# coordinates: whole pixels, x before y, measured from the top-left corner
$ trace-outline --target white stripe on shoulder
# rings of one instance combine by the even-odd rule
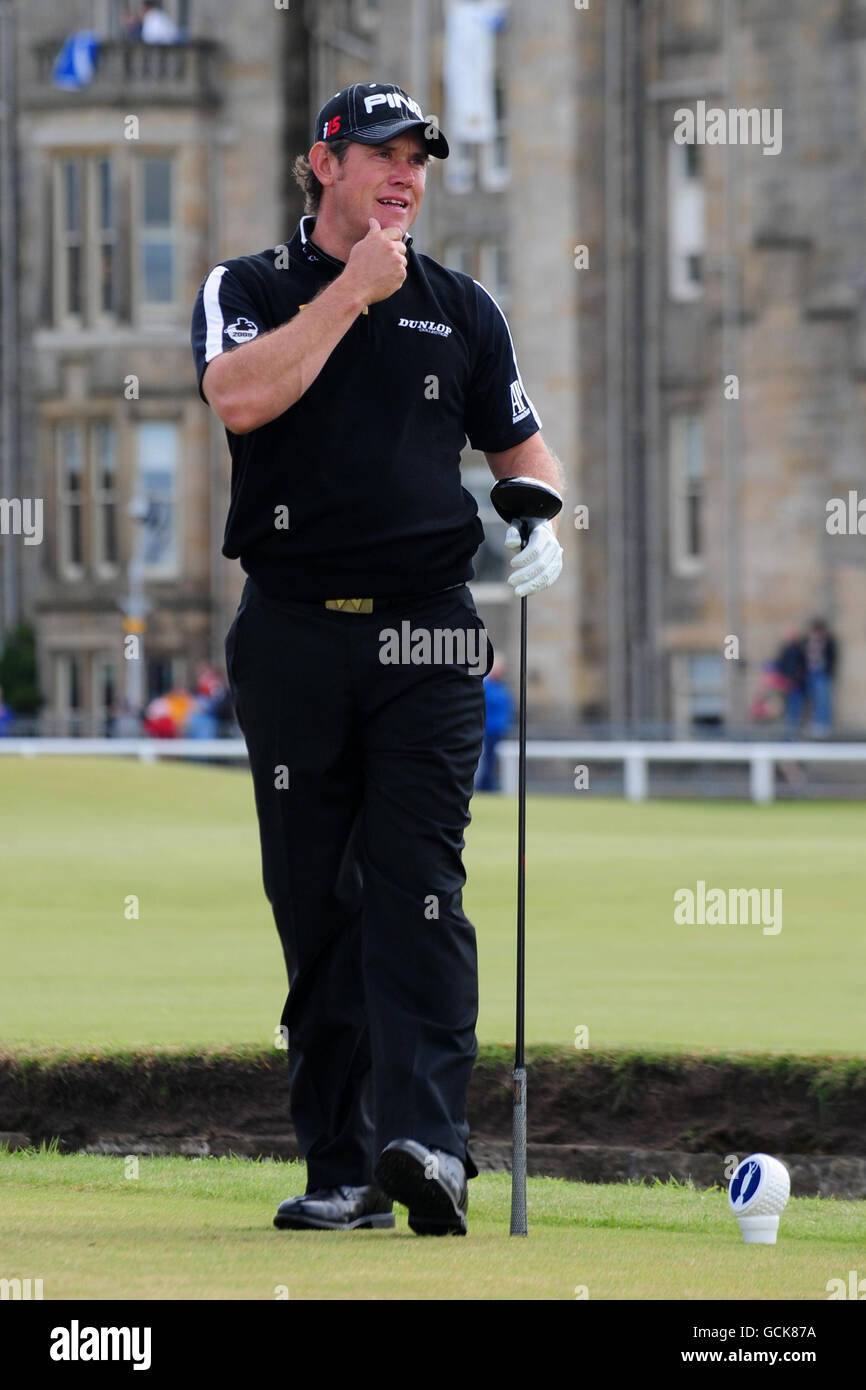
[[[219,265],[210,272],[205,282],[203,293],[203,304],[206,322],[205,362],[209,362],[223,351],[223,342],[224,320],[219,300],[219,293],[222,277],[227,271],[227,266]]]
[[[517,380],[524,398],[528,405],[539,428],[542,429],[542,422],[539,413],[527,393],[521,377],[517,361],[516,352],[509,325],[506,317],[500,306],[494,297],[481,282],[474,280],[474,282],[492,302],[500,314],[506,327],[511,347],[513,362]]]

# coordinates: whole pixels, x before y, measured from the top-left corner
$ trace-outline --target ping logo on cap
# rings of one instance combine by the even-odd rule
[[[420,120],[424,119],[420,105],[403,92],[396,91],[385,93],[378,93],[365,97],[364,106],[367,114],[371,114],[375,107],[385,103],[393,108],[399,108],[401,104]]]

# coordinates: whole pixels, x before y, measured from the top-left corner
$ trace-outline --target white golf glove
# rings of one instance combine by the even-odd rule
[[[518,552],[511,561],[512,575],[507,579],[518,597],[524,597],[550,587],[560,575],[563,562],[563,551],[557,540],[550,522],[535,521],[529,523],[532,527],[526,547],[521,550],[521,537],[518,525],[509,525],[504,542],[506,549]]]

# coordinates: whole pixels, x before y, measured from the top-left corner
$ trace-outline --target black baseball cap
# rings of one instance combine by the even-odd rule
[[[316,119],[312,140],[328,142],[341,138],[346,138],[370,145],[380,144],[413,128],[424,127],[429,152],[440,159],[448,158],[449,146],[434,117],[425,117],[420,106],[401,87],[388,83],[356,83],[338,92],[321,108]]]

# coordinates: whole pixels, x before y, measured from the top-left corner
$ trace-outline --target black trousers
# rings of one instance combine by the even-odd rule
[[[371,614],[329,610],[321,603],[274,600],[249,578],[225,643],[227,672],[236,713],[249,752],[261,842],[263,879],[285,955],[290,989],[281,1020],[288,1033],[290,1112],[307,1170],[307,1189],[370,1183],[377,1154],[393,1138],[409,1137],[463,1157],[470,1177],[478,1173],[467,1147],[466,1095],[477,1050],[477,959],[475,933],[462,908],[464,834],[484,730],[483,679],[494,657],[467,585],[419,599],[375,605]],[[412,651],[423,657],[424,632],[431,634],[427,661],[412,662]],[[436,631],[456,635],[442,640],[436,662]]]

